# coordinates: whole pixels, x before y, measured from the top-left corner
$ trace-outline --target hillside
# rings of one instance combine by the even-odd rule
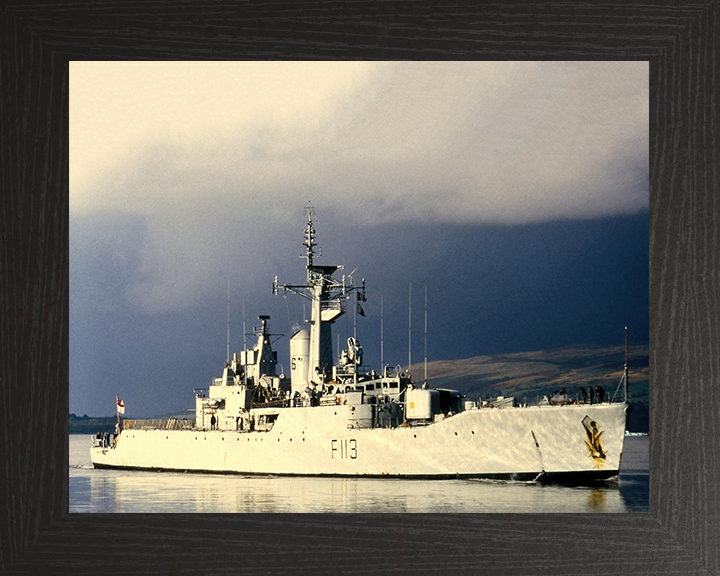
[[[564,386],[570,395],[580,394],[579,386],[601,385],[611,397],[618,385],[623,374],[624,364],[624,350],[622,346],[609,348],[569,347],[552,350],[476,357],[460,360],[427,362],[428,383],[432,386],[453,388],[458,389],[473,399],[485,398],[498,395],[526,397],[528,402],[534,401],[534,397],[548,395]],[[648,403],[649,360],[648,347],[636,346],[629,349],[629,377],[632,400]],[[420,363],[411,366],[415,382],[422,381],[424,376],[424,365]]]
[[[427,362],[427,378],[429,386],[450,388],[459,390],[472,400],[488,399],[498,396],[515,396],[520,403],[532,404],[564,387],[571,398],[581,398],[580,387],[601,385],[605,390],[607,399],[622,398],[622,389],[618,388],[624,369],[624,347],[597,347],[575,346],[551,350],[475,357],[461,360]],[[633,406],[629,427],[633,431],[648,431],[649,381],[649,352],[647,346],[634,346],[629,348],[629,377],[631,402]],[[424,378],[424,366],[422,362],[411,366],[415,382],[422,382]]]

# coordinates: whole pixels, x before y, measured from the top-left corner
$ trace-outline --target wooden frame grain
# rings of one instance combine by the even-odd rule
[[[717,1],[674,3],[659,1],[588,3],[550,1],[543,3],[431,3],[426,1],[373,3],[333,0],[323,3],[151,0],[141,3],[108,0],[54,3],[9,1],[0,5],[0,186],[2,190],[0,279],[0,572],[62,574],[295,574],[416,573],[574,575],[645,574],[716,574],[720,572],[719,459],[714,433],[718,428],[720,357],[720,253],[718,222],[718,82],[719,22]],[[649,514],[465,515],[68,515],[68,322],[68,61],[86,59],[291,59],[547,59],[648,60],[651,67],[650,247],[651,389],[651,502]]]

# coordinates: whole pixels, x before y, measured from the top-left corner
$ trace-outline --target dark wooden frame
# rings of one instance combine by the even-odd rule
[[[0,219],[0,572],[16,574],[286,574],[414,573],[574,575],[720,573],[719,460],[716,434],[720,404],[720,256],[718,183],[719,21],[718,0],[682,2],[646,1],[507,3],[354,2],[333,0],[324,3],[292,2],[150,0],[136,3],[111,0],[50,3],[7,0],[0,5]],[[648,60],[651,65],[650,345],[651,353],[651,490],[649,514],[450,515],[68,515],[68,61],[84,59],[289,59],[587,59]]]

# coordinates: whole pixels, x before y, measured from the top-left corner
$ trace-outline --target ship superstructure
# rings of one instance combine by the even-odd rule
[[[336,363],[332,343],[332,325],[356,302],[365,300],[365,280],[356,286],[352,275],[335,278],[343,267],[315,264],[316,237],[311,212],[308,208],[305,235],[306,278],[304,284],[280,284],[275,277],[273,293],[297,294],[311,302],[310,327],[296,331],[290,338],[290,377],[278,372],[277,352],[272,349],[269,316],[260,316],[253,347],[234,355],[207,389],[196,389],[195,421],[172,420],[162,421],[127,420],[113,443],[94,439],[91,451],[94,467],[170,470],[219,473],[354,476],[426,478],[476,477],[530,480],[597,480],[617,476],[622,452],[628,406],[626,402],[586,403],[547,403],[536,406],[519,406],[514,398],[500,398],[490,403],[470,402],[458,391],[415,384],[409,371],[383,366],[379,374],[363,365],[363,350],[356,336],[349,338]]]

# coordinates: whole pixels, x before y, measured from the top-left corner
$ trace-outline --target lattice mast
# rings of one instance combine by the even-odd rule
[[[353,285],[352,276],[346,284],[345,276],[340,282],[333,278],[333,274],[344,267],[336,265],[317,265],[314,260],[316,255],[316,233],[313,223],[313,206],[306,206],[307,220],[304,239],[307,279],[305,285],[279,285],[276,276],[272,291],[276,294],[282,289],[284,297],[289,292],[296,293],[310,301],[311,307],[309,354],[307,381],[312,384],[319,385],[331,374],[334,361],[331,325],[346,312],[346,304],[352,292],[359,289]]]

